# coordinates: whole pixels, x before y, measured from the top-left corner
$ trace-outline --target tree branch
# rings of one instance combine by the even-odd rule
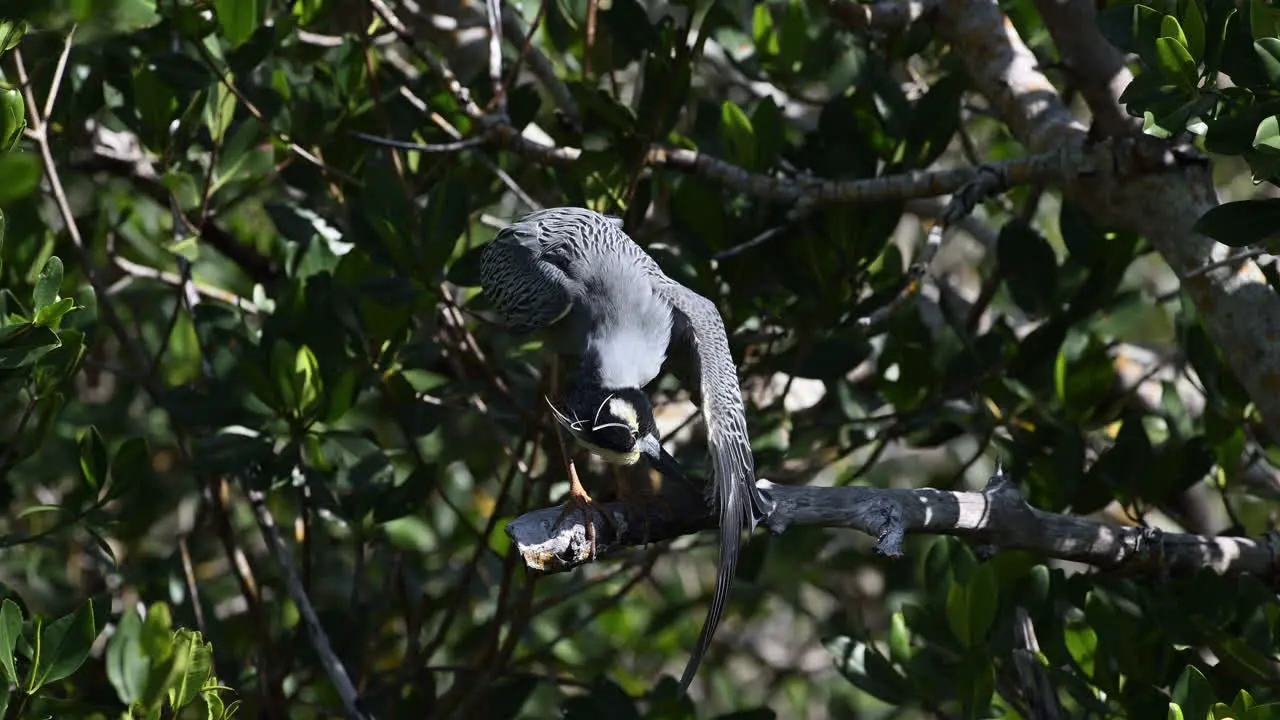
[[[775,535],[795,525],[854,529],[876,538],[876,551],[891,557],[902,556],[902,542],[906,534],[955,535],[998,548],[1024,550],[1126,573],[1190,573],[1206,568],[1220,574],[1275,575],[1277,566],[1276,539],[1269,537],[1262,541],[1239,537],[1217,537],[1165,532],[1149,528],[1113,525],[1042,511],[1028,505],[1006,475],[998,470],[982,492],[955,492],[932,489],[886,489],[863,487],[818,487],[777,485],[762,479],[756,483],[773,497],[778,507],[765,523]],[[596,522],[597,557],[623,546],[645,545],[717,526],[708,506],[694,492],[664,498],[671,511],[664,518],[651,509],[648,527],[621,502],[602,504],[614,524]],[[554,574],[589,562],[585,525],[577,515],[568,515],[557,528],[560,506],[530,511],[509,522],[506,529],[529,568]]]
[[[363,704],[344,666],[333,651],[327,635],[318,617],[294,566],[287,547],[266,504],[265,496],[260,491],[246,488],[249,500],[265,542],[280,569],[289,595],[297,607],[311,640],[312,645],[337,693],[350,720],[373,720],[373,716],[364,709]]]
[[[1117,137],[1112,145],[1114,164],[1096,164],[1096,172],[1066,177],[1064,193],[1104,224],[1144,235],[1175,271],[1198,308],[1210,338],[1223,349],[1227,362],[1258,408],[1273,439],[1280,437],[1280,344],[1272,339],[1280,336],[1280,296],[1271,290],[1257,263],[1245,259],[1239,268],[1224,266],[1194,276],[1202,268],[1230,256],[1232,249],[1192,230],[1197,219],[1218,203],[1208,161],[1190,148],[1143,135]],[[1001,119],[1032,154],[1059,150],[1070,157],[1073,148],[1085,149],[1092,145],[1083,126],[1076,122],[1052,85],[1038,69],[1035,59],[995,1],[939,0],[937,29],[963,62],[968,75]],[[1133,173],[1152,163],[1175,168],[1176,172],[1147,174],[1136,180]]]
[[[1127,135],[1141,129],[1142,121],[1127,114],[1119,101],[1120,96],[1133,79],[1133,75],[1124,64],[1122,54],[1103,37],[1097,26],[1097,12],[1092,0],[1036,0],[1035,4],[1057,48],[1067,72],[1080,91],[1091,111],[1094,123],[1106,136]]]

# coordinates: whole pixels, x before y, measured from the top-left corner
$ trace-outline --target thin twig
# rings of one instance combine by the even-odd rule
[[[299,578],[287,547],[266,504],[265,495],[260,491],[246,487],[248,498],[267,546],[280,569],[290,596],[297,607],[310,636],[312,645],[342,702],[348,717],[354,720],[374,720],[373,716],[366,711],[344,666],[333,651],[327,635]]]
[[[501,49],[502,27],[502,0],[486,0],[487,17],[489,34],[488,43],[488,50],[489,74],[493,93],[489,109],[496,110],[501,114],[505,114],[506,106],[505,88],[502,81],[502,53]]]
[[[57,96],[59,92],[65,69],[76,30],[78,26],[73,24],[64,41],[63,49],[58,58],[54,76],[51,82],[49,93],[46,99],[41,116],[43,126],[43,121],[51,117]]]
[[[184,285],[184,278],[179,274],[160,270],[131,261],[117,254],[112,254],[111,260],[118,268],[127,273],[129,278],[142,278],[156,280],[169,285],[180,287]],[[210,286],[191,280],[189,284],[199,295],[229,304],[249,314],[258,314],[259,309],[255,303],[220,288]]]
[[[377,144],[400,149],[411,150],[432,153],[452,153],[484,145],[488,141],[484,138],[473,138],[460,140],[450,143],[426,144],[395,140],[353,131],[350,134],[363,140]]]

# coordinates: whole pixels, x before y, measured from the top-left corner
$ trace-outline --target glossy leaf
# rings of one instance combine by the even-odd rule
[[[1264,240],[1273,235],[1280,226],[1280,199],[1267,198],[1263,199],[1228,202],[1210,209],[1194,224],[1194,230],[1231,247],[1241,247]]]
[[[57,335],[47,327],[28,323],[0,327],[0,370],[17,368],[30,365],[61,345]]]
[[[75,612],[48,623],[38,623],[34,643],[35,649],[32,660],[32,669],[25,682],[25,691],[30,694],[49,684],[67,677],[77,670],[87,658],[98,633],[98,628],[95,624],[93,604],[87,601]]]
[[[176,681],[170,688],[168,696],[170,707],[183,708],[194,700],[211,676],[212,668],[212,644],[204,641],[200,633],[183,628],[175,632],[173,642],[173,654],[184,658],[178,665],[181,669]]]
[[[1156,52],[1160,71],[1167,80],[1177,85],[1185,92],[1195,91],[1198,81],[1196,65],[1190,54],[1183,43],[1176,39],[1167,37],[1160,37],[1155,40]]]
[[[6,153],[12,151],[20,140],[27,125],[25,103],[21,93],[18,89],[0,86],[0,153]]]
[[[1253,46],[1254,50],[1262,64],[1268,78],[1273,84],[1280,84],[1280,38],[1266,37],[1254,41]]]
[[[740,107],[727,99],[721,106],[721,135],[726,145],[726,153],[731,162],[747,168],[755,168],[757,156],[757,150],[754,132],[750,120]]]
[[[260,22],[261,9],[259,5],[259,0],[214,0],[214,10],[216,18],[223,34],[233,47],[238,47],[247,41],[253,34]]]
[[[10,684],[20,685],[21,680],[16,671],[14,652],[21,637],[23,620],[23,615],[20,607],[9,598],[5,598],[0,605],[0,666],[4,670],[7,683],[0,682],[0,686]]]
[[[0,184],[0,207],[6,207],[36,192],[43,176],[43,170],[38,159],[34,154],[18,152],[2,152],[0,156],[0,178],[4,178],[4,182]]]
[[[150,659],[142,652],[141,641],[142,619],[132,607],[122,616],[106,646],[105,659],[108,678],[122,703],[131,704],[141,696],[146,679]]]
[[[434,282],[457,246],[457,242],[467,229],[470,215],[469,190],[461,177],[451,175],[436,185],[428,195],[428,203],[423,224],[425,246],[423,268],[423,277]]]
[[[868,647],[865,643],[841,636],[830,639],[823,643],[831,654],[837,670],[856,687],[887,703],[896,704],[906,702],[909,696],[907,686],[899,680],[896,673],[886,676],[881,673],[873,673],[870,668],[874,665],[883,665],[884,660],[877,655],[874,649]]]
[[[1179,18],[1179,25],[1184,35],[1184,43],[1193,59],[1203,61],[1206,48],[1206,29],[1203,5],[1197,0],[1182,0],[1182,12]]]
[[[1188,665],[1179,676],[1172,689],[1171,695],[1172,701],[1179,706],[1186,717],[1191,718],[1202,718],[1206,716],[1212,703],[1213,693],[1212,689],[1205,677],[1196,667]]]
[[[90,426],[81,439],[79,445],[79,454],[81,474],[87,485],[96,493],[107,483],[108,465],[108,455],[106,446],[95,426]]]

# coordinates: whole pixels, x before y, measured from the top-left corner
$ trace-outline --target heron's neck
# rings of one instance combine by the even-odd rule
[[[620,329],[607,335],[589,338],[586,349],[583,353],[579,370],[580,381],[593,383],[602,388],[642,388],[654,379],[659,373],[666,356],[668,337],[650,337],[640,332]]]

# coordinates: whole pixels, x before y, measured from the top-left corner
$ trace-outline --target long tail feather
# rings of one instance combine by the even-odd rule
[[[721,489],[719,496],[720,504],[720,547],[716,581],[712,600],[695,649],[685,668],[680,681],[680,693],[686,692],[709,647],[724,611],[736,570],[744,525],[749,521],[753,520],[750,507],[742,488],[735,482],[728,487]]]

